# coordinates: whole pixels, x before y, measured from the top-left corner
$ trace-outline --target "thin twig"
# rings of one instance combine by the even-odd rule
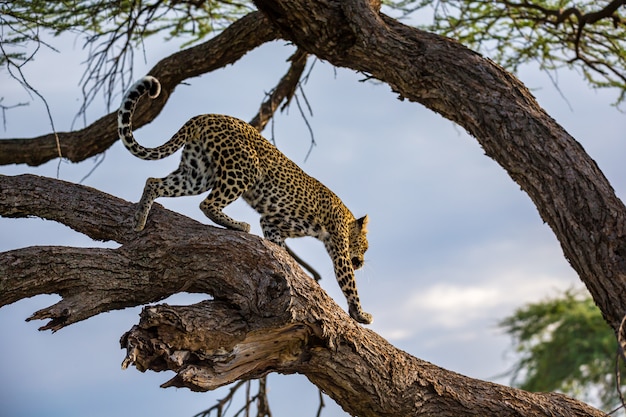
[[[0,105],[0,110],[2,114],[2,118],[3,128],[6,132],[6,120],[7,122],[6,113],[7,111],[15,108],[29,105],[29,103],[16,103],[18,104],[10,105],[11,106]],[[0,102],[2,102],[3,98],[0,98]]]
[[[312,151],[316,143],[313,130],[304,112],[297,95],[294,95],[296,104],[309,132],[311,140],[309,148],[305,156],[304,161],[306,162]],[[312,109],[308,105],[308,101],[301,88],[302,95],[304,99],[310,111]],[[311,117],[313,112],[310,112]]]
[[[94,165],[85,176],[83,176],[79,182],[79,184],[82,184],[104,161],[106,157],[106,152],[103,152],[95,157],[95,161]]]
[[[28,82],[21,68],[35,55],[36,51],[27,59],[21,64],[14,62],[4,48],[2,42],[0,42],[0,49],[6,61],[7,70],[10,76],[17,81],[30,93],[32,93],[39,97],[43,103],[46,110],[52,131],[55,138],[57,154],[59,158],[59,163],[57,167],[57,179],[59,176],[60,164],[63,157],[60,142],[54,123],[50,108],[47,101],[43,95]],[[17,73],[17,76],[14,72],[14,69]]]
[[[321,389],[318,390],[319,396],[319,404],[318,409],[316,415],[316,417],[320,417],[322,413],[322,409],[326,406],[325,405],[323,397],[323,393]]]
[[[238,381],[231,387],[228,394],[223,398],[217,401],[216,404],[209,408],[194,415],[193,417],[209,417],[213,411],[216,411],[218,417],[222,417],[227,410],[230,405],[232,401],[234,396],[241,386],[248,381]]]

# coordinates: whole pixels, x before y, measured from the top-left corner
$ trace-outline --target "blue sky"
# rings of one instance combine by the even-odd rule
[[[581,286],[548,226],[544,224],[527,196],[464,130],[418,104],[399,101],[385,84],[361,81],[363,76],[317,61],[304,91],[314,113],[309,118],[317,144],[305,162],[310,142],[309,132],[295,105],[265,130],[265,136],[274,138],[279,149],[338,194],[355,215],[369,214],[370,245],[364,269],[356,274],[364,309],[374,315],[372,328],[402,350],[443,367],[473,377],[507,383],[500,375],[511,368],[513,358],[509,340],[495,324],[523,304],[558,294],[563,289]],[[10,416],[192,415],[210,406],[227,391],[198,394],[184,389],[158,388],[173,374],[139,373],[133,368],[122,372],[120,366],[125,352],[119,349],[119,337],[138,320],[139,308],[103,314],[53,334],[36,330],[42,323],[23,321],[32,313],[55,302],[56,296],[39,296],[0,309],[0,365],[1,373],[0,408]],[[136,132],[137,140],[151,147],[162,143],[192,116],[202,113],[225,113],[250,121],[264,96],[282,76],[294,47],[277,41],[257,49],[236,64],[179,85],[158,120]],[[550,114],[580,142],[600,166],[621,198],[626,191],[625,115],[610,106],[616,92],[590,90],[577,73],[560,72],[558,92],[544,73],[525,65],[519,75]],[[68,131],[80,103],[79,81],[85,56],[73,37],[54,38],[52,42],[63,54],[42,51],[25,70],[30,82],[48,99],[57,129]],[[165,176],[179,164],[176,156],[160,161],[146,162],[133,157],[118,143],[106,152],[104,160],[83,183],[135,203],[139,199],[147,176]],[[93,242],[63,226],[38,219],[0,219],[0,251],[32,245],[117,246],[113,243]],[[302,376],[270,375],[271,403],[275,416],[316,414],[317,389]],[[44,107],[35,99],[29,106],[9,111],[2,137],[33,137],[50,131]],[[291,241],[290,246],[323,274],[322,287],[345,309],[345,302],[333,275],[331,263],[320,242],[307,238]],[[54,161],[37,168],[22,166],[0,166],[0,174],[12,175],[27,172],[56,177],[77,182],[94,167],[95,159],[76,164]],[[138,79],[160,59],[179,49],[174,43],[147,40],[145,59],[137,62],[134,73]],[[210,224],[198,208],[202,196],[157,200],[168,208]],[[234,218],[252,223],[252,233],[261,234],[257,214],[241,200],[225,210]],[[0,79],[4,104],[29,100],[24,91],[2,72]],[[99,117],[106,111],[99,100],[88,111],[88,123]],[[330,399],[324,416],[345,415]],[[198,300],[198,296],[178,295],[168,303],[188,303]]]

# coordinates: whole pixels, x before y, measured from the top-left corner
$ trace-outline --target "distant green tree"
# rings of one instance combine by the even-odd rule
[[[527,391],[540,392],[559,391],[586,401],[599,402],[604,409],[614,409],[620,402],[615,380],[617,345],[615,335],[604,319],[590,296],[580,291],[567,290],[563,295],[535,303],[526,304],[498,324],[513,338],[516,349],[520,356],[512,372],[512,384]],[[623,362],[620,360],[620,371],[624,370]]]

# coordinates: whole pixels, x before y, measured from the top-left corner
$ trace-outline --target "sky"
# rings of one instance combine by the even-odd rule
[[[408,353],[460,374],[507,384],[514,357],[510,338],[497,327],[498,322],[524,304],[555,296],[566,289],[583,287],[548,226],[543,223],[530,199],[463,129],[418,104],[399,101],[386,84],[363,81],[364,76],[317,60],[303,89],[314,115],[307,115],[316,144],[305,161],[312,138],[295,104],[268,126],[264,134],[303,169],[333,190],[357,217],[369,214],[369,247],[364,268],[356,273],[364,310],[374,315],[374,323],[369,327]],[[193,393],[185,389],[159,388],[173,373],[140,373],[136,369],[120,370],[125,351],[119,348],[119,337],[138,321],[139,307],[102,314],[54,333],[37,331],[43,322],[24,322],[33,312],[57,302],[58,296],[39,296],[0,308],[0,383],[0,416],[191,416],[207,408],[228,392],[224,388],[208,393]],[[152,147],[165,142],[187,119],[201,113],[223,113],[250,121],[266,94],[286,71],[293,46],[281,41],[261,46],[230,67],[189,80],[177,88],[157,120],[135,132],[139,142]],[[610,105],[616,98],[615,91],[592,91],[575,71],[558,73],[558,90],[537,66],[527,65],[518,74],[548,113],[582,144],[608,178],[620,199],[626,192],[626,164],[625,115]],[[179,163],[177,155],[160,161],[140,161],[117,143],[103,155],[77,164],[52,161],[40,167],[0,166],[0,174],[33,173],[78,182],[100,163],[82,183],[135,203],[139,199],[147,176],[167,176]],[[44,50],[24,70],[30,82],[47,99],[58,131],[69,131],[81,101],[79,81],[86,55],[76,37],[64,36],[50,41],[61,53]],[[39,219],[0,219],[0,251],[35,245],[117,247],[115,242],[95,242],[59,224]],[[51,132],[44,106],[1,72],[0,95],[6,104],[31,100],[31,105],[6,112],[6,124],[0,138],[31,137]],[[316,415],[317,389],[301,375],[269,375],[271,407],[275,416]],[[331,262],[321,243],[309,237],[287,243],[324,276],[320,284],[345,310],[346,302],[335,280]],[[135,78],[140,78],[158,61],[179,49],[177,44],[149,38],[135,65]],[[202,196],[157,200],[161,205],[210,225],[198,208]],[[250,222],[254,234],[261,235],[257,214],[240,200],[225,209],[233,218]],[[87,115],[88,124],[106,113],[103,100],[94,102]],[[182,294],[166,300],[170,303],[189,304],[202,297]],[[347,415],[328,398],[323,416]]]

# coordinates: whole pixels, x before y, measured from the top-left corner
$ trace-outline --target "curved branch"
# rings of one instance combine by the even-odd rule
[[[252,321],[242,318],[236,307],[217,301],[208,301],[191,306],[173,306],[163,305],[144,308],[140,322],[122,337],[120,345],[128,351],[122,367],[133,364],[140,370],[173,370],[177,374],[161,387],[186,387],[194,391],[208,391],[235,381],[262,377],[270,372],[303,374],[337,401],[349,414],[361,416],[458,415],[539,416],[558,415],[581,416],[605,416],[602,412],[559,394],[527,392],[462,376],[413,357],[391,345],[375,333],[358,325],[343,314],[335,314],[337,306],[326,305],[328,314],[316,320],[311,317],[295,315],[291,319],[279,320],[268,316]],[[297,284],[288,277],[289,286],[293,288]],[[333,332],[332,338],[325,334],[330,328]],[[318,291],[308,287],[302,291]]]
[[[251,50],[276,38],[277,33],[260,12],[253,12],[235,22],[220,34],[208,41],[174,54],[162,60],[150,70],[150,74],[155,76],[160,80],[162,88],[161,94],[157,100],[143,101],[139,103],[133,122],[137,128],[150,122],[159,114],[176,86],[184,80],[223,67],[236,61]],[[109,148],[118,138],[116,113],[110,113],[83,129],[71,132],[59,132],[58,136],[63,156],[73,162],[77,162],[98,154]],[[0,165],[24,163],[35,167],[58,157],[57,143],[54,134],[47,134],[33,139],[10,139],[0,140]]]

